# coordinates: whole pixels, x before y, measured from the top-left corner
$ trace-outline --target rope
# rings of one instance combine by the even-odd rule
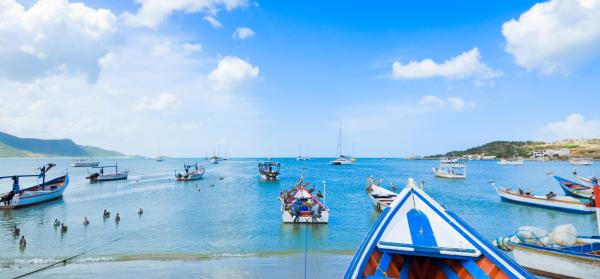
[[[115,239],[107,242],[103,244],[85,251],[73,256],[66,258],[62,260],[46,266],[29,272],[15,277],[13,279],[23,278],[25,277],[33,274],[50,268],[61,263],[67,264],[67,261],[69,261],[80,256],[85,254],[102,247],[111,243],[117,241],[121,238],[117,238]]]
[[[308,238],[308,221],[306,221],[305,232],[305,244],[304,261],[304,279],[308,278],[307,277],[307,256]]]

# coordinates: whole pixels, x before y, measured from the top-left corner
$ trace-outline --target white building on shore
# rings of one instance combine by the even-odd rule
[[[533,151],[532,156],[532,158],[540,159],[547,158],[565,157],[569,157],[570,155],[570,150],[567,148],[562,148],[560,149],[545,149],[537,150]]]

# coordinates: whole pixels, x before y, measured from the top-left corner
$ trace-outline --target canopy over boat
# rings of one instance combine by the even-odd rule
[[[364,239],[345,274],[345,278],[472,278],[533,278],[530,274],[493,246],[454,214],[448,211],[419,188],[408,184],[399,194],[390,207],[384,210]]]

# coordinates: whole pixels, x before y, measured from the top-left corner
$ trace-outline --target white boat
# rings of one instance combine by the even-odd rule
[[[307,189],[308,183],[303,183],[303,176],[301,176],[291,190],[280,193],[281,211],[283,223],[307,223],[324,224],[328,223],[329,217],[329,209],[324,202],[319,196],[325,197],[318,192],[316,195],[313,195],[312,190]]]
[[[443,164],[449,164],[458,163],[459,161],[459,159],[455,157],[443,157],[440,159],[440,163]]]
[[[13,187],[11,191],[0,195],[0,210],[5,209],[14,209],[33,205],[61,198],[69,183],[69,174],[47,181],[45,179],[46,172],[52,168],[55,164],[49,164],[38,169],[41,173],[33,175],[13,175],[0,177],[0,179],[13,179]],[[34,177],[43,179],[41,184],[22,189],[20,188],[19,179],[25,177]]]
[[[311,160],[310,156],[308,154],[308,147],[307,150],[307,155],[305,156],[303,156],[302,151],[302,147],[300,147],[300,153],[298,154],[301,154],[297,157],[296,158],[297,161],[306,161]]]
[[[593,163],[593,158],[570,158],[569,161],[571,165],[592,165]]]
[[[575,198],[567,196],[557,196],[551,192],[552,193],[545,196],[539,195],[535,195],[529,192],[526,192],[520,189],[516,191],[509,188],[501,188],[496,186],[494,182],[490,182],[502,200],[510,201],[527,205],[572,212],[577,213],[595,213],[595,208],[588,202],[582,202]]]
[[[154,159],[158,162],[161,162],[165,160],[166,157],[164,156],[158,156]]]
[[[220,158],[215,155],[211,157],[210,156],[209,160],[211,164],[218,164],[220,160]]]
[[[177,181],[192,181],[202,179],[204,174],[205,170],[203,166],[199,166],[196,162],[194,165],[188,165],[184,164],[184,172],[182,173],[175,173],[175,177]]]
[[[128,171],[119,172],[117,164],[113,165],[115,166],[102,166],[94,167],[92,168],[99,169],[99,172],[93,173],[86,177],[88,179],[92,182],[114,181],[117,180],[126,180],[128,177]],[[106,168],[114,168],[114,173],[109,174],[105,174],[104,169]]]
[[[91,159],[74,159],[71,164],[72,167],[91,167],[98,166],[100,162],[99,161],[95,161],[90,158]]]
[[[413,183],[409,183],[398,195],[392,204],[383,211],[362,241],[345,274],[345,279],[372,278],[524,278],[534,278],[530,274],[501,251],[496,248],[455,214],[449,211]]]
[[[341,123],[340,121],[339,131],[338,144],[337,149],[338,157],[330,162],[330,165],[350,165],[354,164],[354,162],[353,157],[344,155],[342,155],[342,128]]]
[[[373,204],[377,210],[381,211],[389,207],[392,202],[394,201],[397,196],[397,193],[384,188],[376,184],[373,178],[374,177],[370,177],[367,183],[368,183],[366,192],[367,192]]]
[[[498,164],[503,165],[523,165],[524,161],[523,158],[518,157],[514,157],[512,158],[503,158],[498,161]]]
[[[433,172],[436,177],[451,179],[466,179],[466,164],[463,160],[449,161],[442,158],[439,168],[432,168]]]

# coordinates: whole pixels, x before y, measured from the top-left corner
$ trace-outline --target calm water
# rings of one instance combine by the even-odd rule
[[[468,179],[460,182],[433,178],[431,168],[438,164],[434,161],[408,161],[392,159],[360,159],[354,166],[328,166],[328,158],[300,162],[293,159],[278,159],[282,164],[280,182],[266,183],[259,180],[256,159],[235,159],[214,166],[198,158],[206,167],[205,179],[196,182],[178,183],[172,179],[174,170],[181,169],[184,163],[193,163],[196,159],[170,159],[160,162],[142,159],[118,159],[119,167],[130,169],[130,180],[90,184],[84,179],[88,170],[84,168],[69,168],[70,160],[50,159],[58,165],[47,176],[53,178],[68,170],[72,181],[61,200],[23,209],[0,212],[0,275],[14,276],[63,258],[96,248],[75,261],[82,262],[100,262],[110,266],[130,260],[148,261],[163,260],[177,261],[258,258],[269,260],[303,253],[306,244],[311,255],[329,255],[336,260],[336,274],[343,274],[344,260],[355,251],[362,238],[378,215],[364,191],[366,179],[371,175],[402,187],[409,176],[425,183],[425,190],[448,209],[452,210],[489,239],[512,233],[521,225],[535,225],[549,230],[558,224],[573,223],[581,234],[595,234],[595,215],[581,215],[534,208],[500,201],[488,181],[495,180],[499,186],[512,185],[544,193],[551,191],[563,193],[548,171],[571,179],[573,167],[566,162],[526,162],[521,166],[503,166],[487,161],[468,161]],[[282,189],[290,187],[303,171],[307,180],[322,189],[322,180],[327,182],[325,201],[331,209],[330,224],[314,226],[281,224],[278,194]],[[26,159],[0,159],[0,176],[18,173],[29,173],[50,160]],[[15,224],[27,238],[27,248],[21,252],[18,247],[18,239],[13,238],[11,232]],[[584,176],[600,173],[600,165],[578,167],[579,173]],[[68,232],[63,235],[52,226],[55,217],[69,225]],[[10,181],[0,181],[0,192],[10,189]],[[102,212],[105,208],[111,212],[111,218],[103,221]],[[113,218],[118,211],[122,221],[117,226]],[[87,229],[81,224],[86,216],[91,220]],[[145,213],[140,217],[136,212],[141,206]],[[60,273],[63,268],[55,268],[49,274]],[[113,164],[116,160],[103,160],[104,164]],[[325,269],[322,262],[318,268]],[[289,260],[278,265],[289,264]]]

